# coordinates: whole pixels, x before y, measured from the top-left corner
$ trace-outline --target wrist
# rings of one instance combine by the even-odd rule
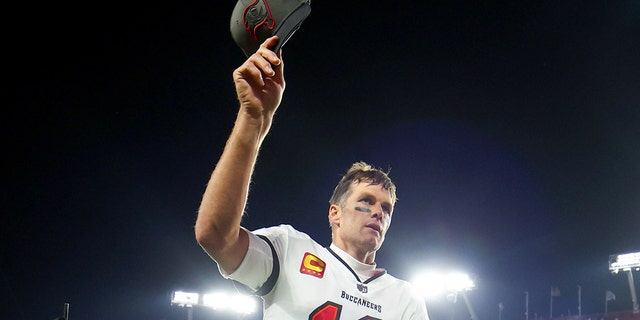
[[[259,114],[246,110],[242,110],[238,113],[234,127],[234,131],[245,138],[243,140],[248,139],[246,142],[255,141],[260,144],[269,131],[272,121],[273,113],[267,114]]]

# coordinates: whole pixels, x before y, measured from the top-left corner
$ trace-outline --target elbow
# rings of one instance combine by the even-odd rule
[[[195,229],[195,238],[197,242],[205,251],[209,252],[216,251],[217,246],[220,246],[221,241],[216,235],[215,228],[211,226],[203,225],[202,223],[196,222]]]
[[[240,226],[239,215],[235,211],[221,210],[215,206],[211,205],[211,202],[203,202],[199,209],[194,228],[194,233],[197,243],[212,257],[224,254],[237,244],[241,227]]]
[[[225,232],[219,228],[215,224],[207,223],[202,223],[202,221],[197,221],[195,227],[195,238],[198,244],[210,255],[215,256],[217,253],[222,252],[231,245],[233,244],[233,232]]]
[[[195,238],[198,244],[202,246],[203,244],[208,242],[209,235],[208,237],[206,230],[198,223],[197,222],[194,228]]]

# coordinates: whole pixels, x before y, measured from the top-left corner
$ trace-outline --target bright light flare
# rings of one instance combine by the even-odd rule
[[[203,305],[211,308],[215,310],[223,310],[245,315],[254,313],[257,309],[257,302],[253,297],[239,294],[234,294],[223,292],[216,292],[203,295]]]
[[[198,304],[199,298],[199,294],[197,293],[189,292],[178,291],[174,292],[170,303],[178,305],[182,307],[191,307]]]
[[[455,292],[462,291],[466,291],[470,290],[475,287],[474,281],[470,278],[468,274],[458,273],[451,273],[446,276],[447,291]]]
[[[416,275],[411,281],[418,292],[420,294],[426,298],[434,298],[445,295],[448,293],[464,291],[468,291],[475,287],[475,284],[467,274],[454,272],[446,273],[442,273],[431,271],[426,271]]]
[[[631,271],[634,267],[637,271],[640,266],[640,252],[633,253],[621,254],[613,255],[609,256],[609,270],[614,273],[618,273],[620,271]]]
[[[439,274],[431,271],[427,271],[419,274],[414,277],[411,281],[418,292],[420,294],[426,298],[434,298],[442,294],[446,291],[445,288],[445,278]]]

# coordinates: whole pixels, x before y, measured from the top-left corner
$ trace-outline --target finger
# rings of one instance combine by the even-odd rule
[[[273,65],[278,65],[281,63],[279,55],[274,52],[269,48],[272,48],[277,44],[278,40],[278,36],[272,36],[263,42],[260,46],[257,52],[270,62]]]
[[[279,53],[279,61],[280,63],[274,66],[273,66],[275,70],[275,76],[279,79],[277,80],[281,81],[283,80],[284,68],[284,61],[282,57],[282,48]]]
[[[237,79],[247,81],[251,85],[265,86],[264,85],[263,71],[257,66],[249,61],[248,61],[237,70]]]
[[[265,75],[264,76],[270,77],[275,75],[275,70],[274,72],[273,67],[270,61],[266,58],[259,52],[257,52],[257,53],[251,56],[248,62],[248,63],[252,65]]]
[[[259,48],[264,48],[269,49],[275,46],[279,38],[279,37],[275,35],[268,38],[261,44]]]

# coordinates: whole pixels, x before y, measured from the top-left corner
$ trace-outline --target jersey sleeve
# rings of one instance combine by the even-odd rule
[[[417,305],[416,316],[412,319],[419,320],[429,320],[428,313],[425,305],[424,302],[420,301],[419,302]]]
[[[423,297],[420,295],[414,292],[414,294],[413,299],[415,308],[415,312],[413,317],[410,318],[413,320],[429,320],[429,318],[425,302]],[[412,292],[415,289],[411,289]]]
[[[248,250],[243,260],[237,270],[230,274],[225,273],[221,268],[218,269],[224,278],[236,281],[246,286],[254,292],[258,291],[269,278],[273,272],[274,259],[271,246],[257,235],[252,232],[246,231],[249,237],[249,245]]]

